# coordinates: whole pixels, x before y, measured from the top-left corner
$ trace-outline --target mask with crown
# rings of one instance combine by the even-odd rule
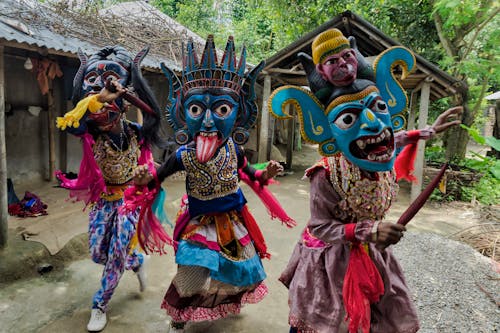
[[[162,63],[161,67],[169,83],[169,91],[167,113],[168,122],[174,129],[176,142],[182,145],[194,140],[196,145],[197,159],[202,163],[209,161],[220,146],[224,144],[230,136],[236,144],[244,144],[248,139],[249,135],[248,131],[256,122],[258,110],[255,100],[254,84],[257,76],[264,66],[264,61],[247,73],[245,73],[246,65],[246,50],[243,46],[239,61],[236,60],[233,36],[229,36],[221,62],[217,62],[217,52],[212,35],[209,35],[200,62],[198,60],[192,39],[188,41],[186,51],[183,57],[183,68],[181,78]]]

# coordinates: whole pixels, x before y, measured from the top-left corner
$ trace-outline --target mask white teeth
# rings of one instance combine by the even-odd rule
[[[363,140],[360,139],[356,141],[357,144],[360,149],[365,149],[366,145],[366,142]]]
[[[369,154],[368,156],[368,160],[373,161],[376,159],[376,155],[374,154]]]

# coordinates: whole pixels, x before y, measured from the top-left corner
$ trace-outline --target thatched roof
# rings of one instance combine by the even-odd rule
[[[192,38],[200,52],[204,44],[204,39],[180,24],[154,7],[143,1],[133,1],[117,4],[97,12],[94,7],[84,7],[87,2],[63,1],[49,1],[43,3],[31,0],[3,0],[0,4],[0,42],[3,38],[5,45],[24,47],[29,49],[38,48],[46,49],[48,54],[57,54],[75,58],[78,47],[90,54],[107,45],[121,45],[133,52],[137,52],[149,44],[151,48],[148,56],[142,64],[151,69],[158,69],[160,62],[164,62],[174,70],[180,70],[182,61],[182,45],[188,38]]]

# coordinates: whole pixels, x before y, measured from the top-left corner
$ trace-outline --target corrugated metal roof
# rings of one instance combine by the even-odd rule
[[[486,100],[496,100],[500,99],[500,91],[498,91],[485,97]]]
[[[77,51],[79,47],[88,55],[95,53],[96,51],[109,44],[100,44],[94,43],[70,36],[63,35],[53,31],[49,25],[37,22],[37,11],[47,11],[45,18],[50,15],[50,7],[44,5],[32,0],[2,0],[0,3],[0,39],[39,48],[47,48],[50,53],[67,53],[67,56],[77,57]],[[166,57],[150,52],[147,57],[143,60],[142,65],[147,68],[156,69],[160,68],[159,64],[163,62],[169,67],[174,70],[181,70],[181,64]],[[132,2],[119,4],[107,9],[121,15],[127,15],[125,14],[132,11],[136,16],[139,10],[157,10],[143,1]],[[179,24],[169,17],[158,11],[158,15],[176,28],[183,29],[179,34],[191,36],[198,43],[203,43],[203,39],[191,31]],[[23,14],[30,15],[30,20],[22,20],[15,17],[16,10],[22,10]],[[59,22],[54,22],[54,24],[65,24],[65,18],[58,17]],[[174,26],[172,22],[176,22]]]

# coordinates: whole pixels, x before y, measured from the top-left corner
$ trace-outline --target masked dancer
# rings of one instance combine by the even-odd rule
[[[404,121],[402,114],[406,107],[406,95],[392,73],[393,66],[398,63],[403,71],[403,79],[415,66],[415,58],[406,48],[396,47],[387,50],[375,61],[373,70],[355,47],[354,39],[348,39],[336,28],[319,34],[312,43],[312,59],[304,54],[300,55],[308,75],[311,91],[291,86],[282,87],[273,92],[268,105],[272,114],[278,117],[288,117],[284,112],[286,104],[293,103],[299,115],[302,136],[308,141],[319,145],[319,151],[324,157],[305,172],[310,181],[310,219],[280,279],[289,290],[289,314],[290,332],[411,333],[419,329],[417,313],[400,266],[388,246],[398,242],[406,229],[403,225],[385,221],[384,217],[394,199],[398,186],[395,178],[410,178],[416,143],[420,139],[426,139],[461,121],[452,119],[460,112],[460,108],[452,108],[441,115],[431,127],[415,131],[403,131]],[[403,156],[394,169],[397,148],[406,146],[399,156]]]
[[[104,266],[100,287],[93,297],[91,315],[87,327],[88,331],[100,331],[105,327],[107,320],[106,313],[109,302],[125,269],[134,271],[139,279],[140,291],[145,289],[145,256],[135,250],[132,241],[136,232],[139,209],[123,215],[120,209],[123,203],[123,193],[131,185],[135,169],[140,165],[154,169],[151,151],[151,144],[156,142],[160,118],[160,110],[150,89],[141,74],[140,64],[149,49],[142,50],[134,59],[122,46],[104,47],[88,59],[79,49],[81,65],[74,79],[73,94],[74,109],[57,119],[57,126],[81,138],[83,146],[83,155],[77,179],[69,179],[61,172],[56,172],[62,187],[70,189],[70,196],[76,200],[82,200],[91,207],[89,214],[89,247],[92,260]],[[144,126],[126,120],[125,115],[132,102],[142,111]]]
[[[244,47],[238,63],[235,54],[233,37],[229,37],[221,62],[218,63],[213,37],[209,35],[200,62],[197,57],[192,41],[188,41],[182,74],[180,80],[169,68],[162,66],[170,85],[168,119],[175,131],[175,139],[181,146],[157,171],[158,182],[178,170],[186,171],[186,187],[187,195],[183,198],[173,234],[176,251],[177,272],[164,298],[162,307],[172,319],[170,332],[183,332],[186,322],[213,320],[239,313],[243,303],[258,303],[267,293],[267,288],[263,282],[266,276],[261,260],[269,256],[265,242],[259,227],[247,207],[246,200],[239,185],[239,180],[243,180],[256,192],[266,205],[272,217],[277,217],[290,228],[295,222],[287,216],[266,186],[283,167],[272,160],[264,171],[257,171],[248,165],[242,145],[248,140],[248,130],[255,124],[258,113],[255,97],[254,85],[257,75],[263,67],[263,62],[246,74],[246,52]]]

